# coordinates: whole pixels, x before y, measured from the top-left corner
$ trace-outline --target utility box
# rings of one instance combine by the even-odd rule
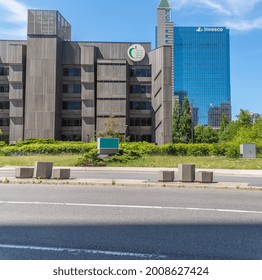
[[[97,148],[100,155],[106,155],[115,154],[119,152],[119,138],[98,138],[97,144]]]
[[[241,144],[240,147],[240,155],[244,158],[256,158],[256,144]]]

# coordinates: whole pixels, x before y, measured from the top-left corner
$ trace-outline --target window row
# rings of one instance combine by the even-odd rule
[[[69,127],[82,126],[82,119],[80,118],[62,118],[62,126]]]
[[[0,110],[6,110],[10,109],[10,105],[9,101],[0,101]]]
[[[98,63],[99,66],[126,66],[126,63]]]
[[[63,101],[62,104],[62,109],[65,110],[81,110],[82,106],[82,102],[80,101]]]
[[[80,68],[68,67],[66,68],[64,68],[63,71],[63,76],[66,77],[81,77],[81,70]]]
[[[145,102],[134,101],[130,102],[130,109],[133,110],[150,110],[152,109],[151,102]],[[65,110],[81,110],[82,108],[82,102],[80,101],[63,101],[62,104],[62,109]]]
[[[9,74],[9,67],[5,66],[1,66],[0,69],[0,76],[8,76]]]
[[[81,84],[64,84],[63,87],[63,93],[81,93]]]
[[[126,83],[126,81],[112,80],[101,80],[97,82],[101,83]]]
[[[130,118],[130,126],[150,126],[152,125],[152,121],[151,118]]]
[[[151,75],[152,77],[151,68],[140,69],[141,68],[131,68],[130,71],[130,77],[151,77]]]
[[[0,119],[0,127],[3,126],[1,127],[8,126],[10,125],[10,120],[6,118],[2,119]]]
[[[3,93],[8,92],[9,92],[9,85],[7,84],[3,84],[1,85],[0,86],[0,92],[5,92]]]
[[[147,93],[151,93],[152,89],[151,85],[131,85],[130,88],[130,93],[138,94],[145,93],[143,94]]]
[[[151,110],[152,108],[151,103],[149,102],[140,102],[132,101],[134,102],[130,102],[130,109],[133,110]]]
[[[150,135],[130,135],[130,140],[133,141],[139,142],[140,141],[145,141],[151,143],[152,141],[152,136]]]

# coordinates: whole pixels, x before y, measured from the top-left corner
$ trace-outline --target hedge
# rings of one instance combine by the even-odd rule
[[[113,161],[125,161],[137,158],[147,154],[182,156],[216,156],[239,157],[240,149],[239,145],[234,143],[199,144],[174,144],[156,145],[145,142],[124,142],[120,144],[120,152],[110,160]],[[31,139],[19,142],[15,145],[8,146],[0,142],[0,155],[8,156],[17,155],[44,154],[64,154],[68,153],[81,154],[88,153],[96,148],[96,142],[89,143],[79,142],[67,142],[57,141],[50,139]],[[257,143],[257,152],[258,156],[262,156],[262,143]]]

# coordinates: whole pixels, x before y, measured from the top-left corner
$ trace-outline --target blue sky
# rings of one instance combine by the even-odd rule
[[[106,41],[151,42],[153,47],[155,40],[156,8],[161,0],[78,0],[74,1],[66,0],[0,0],[0,39],[26,39],[27,8],[46,9],[58,9],[72,26],[72,39],[79,41]],[[239,112],[240,108],[247,109],[253,112],[262,113],[262,0],[169,0],[173,11],[173,20],[177,26],[225,26],[230,29],[231,37],[231,82],[233,113],[233,117]]]

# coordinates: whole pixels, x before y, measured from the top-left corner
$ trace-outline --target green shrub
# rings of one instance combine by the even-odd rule
[[[43,154],[60,154],[73,153],[77,154],[84,153],[89,151],[93,148],[96,147],[96,143],[71,142],[57,142],[53,144],[30,144],[10,146],[5,146],[0,148],[0,154],[5,156],[18,155]]]
[[[188,144],[187,151],[187,156],[207,156],[211,155],[211,153],[213,145],[209,144]]]
[[[0,147],[3,147],[8,145],[3,141],[0,141]]]
[[[230,158],[236,158],[240,157],[240,146],[237,144],[238,145],[234,144],[230,144],[228,143],[225,155]]]
[[[79,158],[76,165],[79,166],[105,166],[105,161],[102,159],[98,157],[98,151],[95,147],[88,152],[86,153],[81,157]]]
[[[211,155],[220,156],[224,156],[226,155],[226,151],[228,146],[228,143],[223,142],[221,143],[213,144],[212,146]]]

